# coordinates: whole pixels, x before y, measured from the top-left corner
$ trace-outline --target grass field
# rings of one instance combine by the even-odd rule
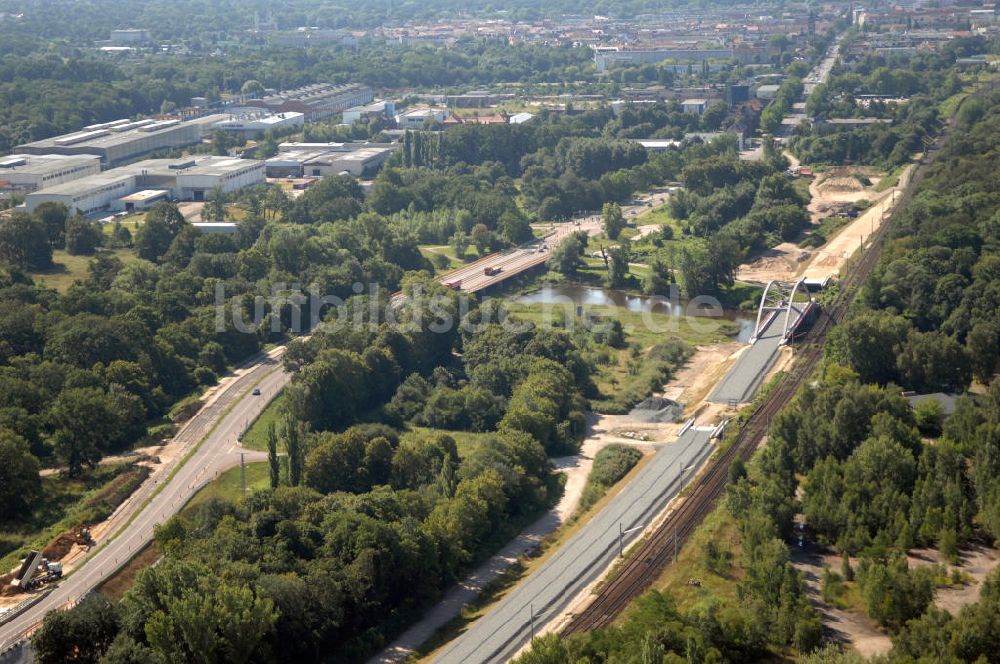
[[[606,318],[613,317],[621,322],[625,336],[625,347],[617,348],[593,340],[588,346],[585,354],[597,367],[593,377],[600,396],[590,400],[595,411],[610,414],[624,413],[633,405],[660,387],[674,365],[669,353],[659,346],[671,347],[671,340],[677,340],[688,346],[725,342],[738,331],[737,325],[731,321],[698,317],[674,316],[664,313],[630,311],[626,308],[610,306],[597,307],[585,306],[583,311]],[[575,316],[573,311],[563,312],[560,307],[541,304],[522,304],[508,303],[508,310],[514,317],[541,325],[546,325],[562,319],[564,315]]]
[[[671,337],[693,345],[718,343],[726,341],[739,330],[737,324],[731,321],[719,318],[684,316],[674,316],[661,311],[645,312],[630,311],[624,307],[608,306],[583,306],[584,313],[613,317],[621,322],[628,343],[636,343],[646,349]],[[508,302],[506,306],[510,314],[539,325],[549,324],[562,319],[563,309],[557,305],[547,305],[539,303],[523,304]],[[568,314],[575,317],[575,311],[569,309]]]
[[[182,516],[194,508],[212,499],[218,499],[236,502],[242,497],[241,482],[241,468],[238,466],[223,473],[215,480],[197,492],[181,511]],[[257,490],[265,489],[270,486],[268,462],[246,463],[246,477],[247,493]]]
[[[249,449],[267,451],[267,435],[269,427],[272,423],[280,430],[282,412],[285,399],[284,393],[279,393],[268,405],[243,436],[243,446]]]
[[[447,245],[420,245],[419,250],[423,256],[429,260],[435,265],[435,269],[441,272],[451,270],[459,267],[465,264],[465,262],[457,258],[453,248]],[[438,268],[437,261],[441,255],[448,259],[448,267]],[[473,252],[469,251],[466,256],[471,256]]]
[[[667,567],[654,584],[655,588],[665,592],[676,601],[681,612],[707,608],[714,604],[737,604],[736,583],[745,574],[740,565],[742,551],[740,534],[735,520],[721,502],[694,532],[686,544],[680,548],[678,560]],[[705,553],[710,541],[723,553],[720,557],[723,561],[715,566],[714,570],[709,568],[709,556]]]
[[[494,434],[444,430],[425,427],[413,426],[411,425],[408,431],[404,432],[401,437],[402,442],[408,439],[424,439],[433,438],[439,435],[443,434],[451,436],[455,441],[460,457],[466,457],[485,439]]]
[[[82,280],[87,278],[87,267],[94,256],[72,256],[60,248],[52,252],[53,267],[43,271],[30,273],[35,283],[47,286],[63,293],[78,279]],[[112,249],[111,253],[121,259],[126,265],[137,260],[135,252],[130,249]]]
[[[89,262],[93,256],[71,255],[64,250],[54,250],[53,255],[53,267],[47,270],[30,273],[35,282],[63,293],[77,280],[87,279]],[[127,264],[137,260],[135,253],[129,249],[116,249],[111,252]]]

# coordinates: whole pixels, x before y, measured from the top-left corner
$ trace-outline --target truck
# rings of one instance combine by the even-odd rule
[[[449,281],[444,283],[444,286],[450,289],[455,290],[460,290],[462,282],[461,278],[455,280]]]
[[[57,580],[62,577],[62,565],[58,562],[52,562],[42,556],[41,552],[32,550],[23,561],[11,584],[13,587],[17,587],[26,592],[45,584]]]
[[[58,562],[51,562],[43,558],[42,564],[34,577],[24,586],[24,591],[32,590],[45,584],[56,581],[62,577],[62,565]]]
[[[489,266],[484,268],[484,272],[485,276],[495,276],[501,272],[502,268],[498,266]]]

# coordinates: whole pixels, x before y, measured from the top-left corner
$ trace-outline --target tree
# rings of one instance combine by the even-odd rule
[[[967,338],[966,343],[972,363],[973,374],[978,381],[984,384],[988,383],[995,371],[1000,353],[1000,325],[989,322],[977,322],[972,328]]]
[[[252,79],[248,79],[241,87],[241,94],[248,99],[258,98],[265,94],[265,88],[258,80]]]
[[[881,312],[865,312],[835,327],[830,331],[825,351],[828,358],[855,371],[863,382],[872,382],[883,384],[896,380],[898,376],[896,354],[906,341],[911,331],[911,326],[904,318]]]
[[[102,244],[104,236],[101,227],[78,214],[67,219],[65,231],[65,246],[68,253],[72,255],[93,255],[98,247]]]
[[[202,219],[206,221],[224,221],[226,217],[226,207],[227,197],[221,186],[216,186],[210,191],[202,211]]]
[[[620,207],[617,203],[606,203],[603,208],[602,213],[603,226],[605,233],[610,240],[617,240],[621,232],[625,227],[625,220]]]
[[[215,130],[212,134],[211,144],[212,154],[216,156],[229,156],[229,150],[236,144],[233,137],[225,131],[221,130]]]
[[[146,213],[143,225],[136,231],[135,246],[140,258],[155,262],[159,261],[169,249],[174,239],[187,224],[186,220],[175,205],[164,202],[159,202],[150,211]]]
[[[70,215],[69,209],[61,203],[46,202],[39,205],[34,211],[34,215],[41,223],[48,237],[50,245],[55,249],[63,248],[67,221]]]
[[[472,228],[471,238],[472,242],[475,246],[480,256],[484,256],[491,248],[495,241],[494,234],[483,224],[477,224]]]
[[[278,453],[277,449],[278,445],[278,438],[275,425],[272,421],[269,425],[267,433],[268,456],[271,488],[277,488],[280,482],[280,467]]]
[[[80,604],[70,610],[58,610],[48,613],[40,630],[32,638],[32,648],[40,664],[54,664],[66,662],[79,662],[83,664],[96,664],[114,640],[118,630],[119,621],[116,607],[99,593],[87,596]]]
[[[613,288],[620,288],[625,287],[629,272],[629,265],[631,254],[627,241],[621,245],[608,248],[606,252],[608,259],[609,286]]]
[[[456,256],[460,260],[465,260],[465,255],[471,241],[468,235],[463,231],[460,230],[455,232],[450,240],[450,244]]]
[[[25,270],[42,270],[50,268],[52,264],[52,247],[45,229],[40,222],[25,214],[15,213],[10,216],[0,220],[0,262]]]
[[[41,491],[41,481],[39,475],[40,466],[37,459],[31,454],[28,443],[20,436],[6,428],[0,428],[0,521],[23,521],[33,511],[34,503]]]
[[[300,435],[300,428],[297,422],[290,417],[286,417],[283,426],[284,445],[288,462],[288,468],[289,484],[292,486],[297,486],[301,483],[303,475],[305,454]]]
[[[568,276],[574,276],[581,263],[581,258],[585,250],[586,244],[585,233],[578,231],[567,237],[553,250],[551,260],[557,271]]]
[[[905,384],[915,390],[923,392],[960,390],[967,387],[972,377],[972,365],[965,348],[951,337],[936,331],[926,333],[912,332],[897,352],[896,361],[900,376]]]

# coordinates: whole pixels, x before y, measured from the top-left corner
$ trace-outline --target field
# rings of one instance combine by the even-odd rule
[[[279,431],[279,437],[282,416],[282,412],[285,396],[283,392],[277,395],[268,405],[243,436],[243,446],[249,449],[267,451],[267,438],[269,426],[273,423]]]
[[[487,438],[495,434],[444,430],[411,425],[407,431],[402,434],[401,440],[417,438],[423,439],[432,438],[442,434],[450,436],[455,440],[458,451],[460,457],[466,457]]]
[[[88,273],[88,265],[93,256],[71,255],[64,250],[54,250],[53,255],[54,266],[48,270],[29,273],[36,283],[52,288],[60,292],[66,292],[75,281],[87,279]],[[137,261],[134,251],[128,249],[116,249],[111,252],[126,264]]]
[[[451,270],[461,266],[466,262],[457,258],[453,248],[447,245],[423,245],[418,248],[422,255],[433,263],[435,268],[439,272]],[[448,260],[447,266],[438,267],[442,256]],[[467,252],[467,257],[471,256],[472,252]]]
[[[242,497],[241,468],[238,466],[224,472],[215,480],[197,492],[181,511],[182,516],[199,505],[214,499],[236,502]],[[247,493],[268,488],[270,484],[269,479],[269,467],[267,462],[246,463],[246,477]]]
[[[707,608],[713,605],[737,604],[736,584],[744,573],[740,565],[742,553],[740,535],[735,521],[721,501],[680,549],[677,562],[670,564],[654,583],[655,588],[665,592],[675,601],[682,612]]]

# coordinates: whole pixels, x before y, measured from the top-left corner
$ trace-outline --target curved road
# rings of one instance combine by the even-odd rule
[[[16,617],[0,625],[0,652],[22,639],[37,627],[48,612],[74,604],[123,566],[152,540],[155,527],[177,513],[197,491],[224,471],[239,464],[241,448],[237,446],[236,439],[290,379],[291,375],[282,369],[280,360],[285,350],[282,346],[251,364],[183,427],[174,440],[184,443],[183,450],[173,462],[157,474],[159,478],[144,484],[112,519],[125,521],[124,528],[119,525],[96,545],[48,595]],[[260,387],[261,395],[250,395],[254,387]]]

